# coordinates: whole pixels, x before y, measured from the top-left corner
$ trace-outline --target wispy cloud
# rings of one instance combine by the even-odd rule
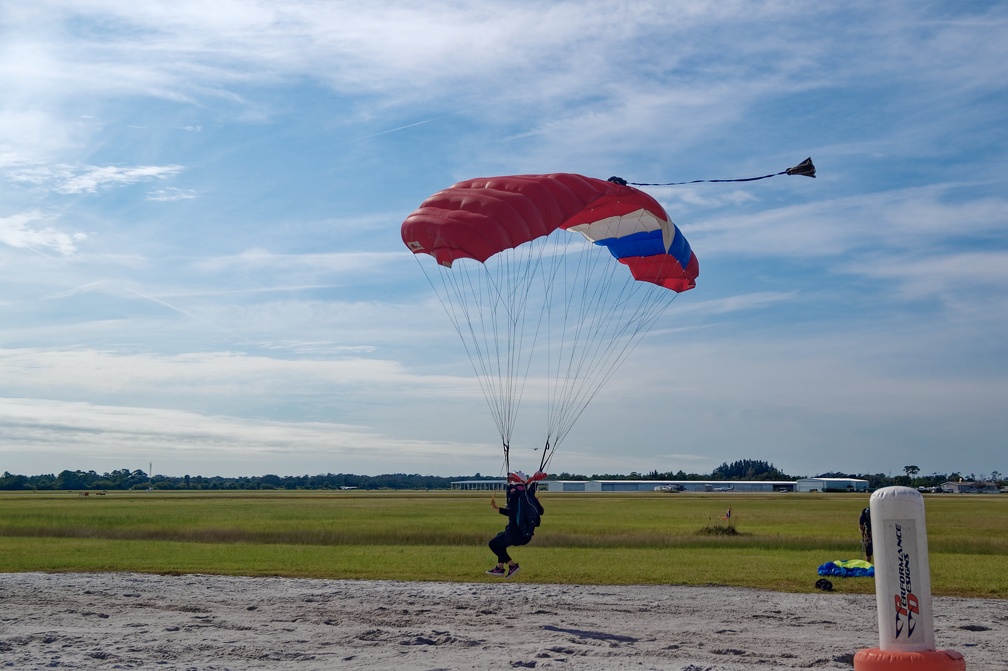
[[[109,166],[99,167],[90,166],[82,169],[78,172],[71,171],[67,174],[57,179],[57,189],[62,193],[70,194],[83,193],[93,193],[102,188],[127,185],[150,180],[168,178],[177,174],[182,170],[182,166],[148,166],[126,167]]]
[[[948,302],[970,303],[970,295],[982,297],[982,302],[1003,307],[1008,296],[1008,251],[998,250],[989,252],[945,253],[934,253],[915,258],[890,259],[883,263],[848,267],[847,272],[870,278],[896,281],[902,296],[907,299],[941,299]]]
[[[679,315],[693,313],[700,313],[712,315],[725,314],[748,310],[757,310],[770,305],[793,300],[798,292],[758,292],[756,293],[742,293],[715,300],[699,300],[683,306],[682,302],[674,306],[675,313]]]
[[[84,469],[145,468],[148,461],[157,463],[157,472],[210,474],[225,472],[251,475],[272,472],[284,474],[342,472],[341,465],[351,463],[370,472],[422,471],[424,464],[455,461],[468,457],[469,445],[393,438],[362,426],[321,422],[289,422],[248,419],[160,409],[11,398],[0,398],[0,424],[6,439],[0,449],[6,468],[19,472],[41,472],[23,457],[26,449],[46,459],[51,470]]]
[[[173,187],[169,187],[148,192],[147,199],[153,201],[167,202],[196,199],[197,195],[196,191],[191,189],[181,189]]]
[[[51,251],[61,255],[70,255],[76,250],[77,244],[87,239],[86,234],[79,232],[72,233],[59,230],[53,227],[44,225],[39,226],[45,219],[44,215],[37,211],[30,211],[6,217],[0,217],[0,243],[19,248]]]
[[[936,184],[929,186],[870,193],[741,213],[723,214],[686,225],[691,241],[706,256],[731,254],[770,257],[844,256],[856,252],[860,254],[910,253],[931,254],[950,244],[981,243],[991,232],[1001,237],[1002,222],[1008,217],[1008,200],[991,197],[984,197],[963,202],[953,194],[962,186],[953,184]]]
[[[385,394],[394,389],[408,390],[410,394],[424,393],[455,396],[473,392],[476,382],[451,376],[416,376],[396,361],[368,355],[376,350],[370,346],[344,346],[326,351],[327,358],[286,359],[228,351],[161,355],[88,349],[56,350],[30,349],[0,349],[6,388],[40,392],[58,382],[62,389],[56,396],[67,399],[78,397],[141,398],[154,384],[159,390],[154,394],[170,401],[171,407],[197,409],[216,405],[215,397],[224,402],[222,407],[239,407],[243,402],[264,408],[276,402],[275,393],[282,388],[288,400],[297,397],[315,404],[324,404],[327,394],[343,393],[339,389],[370,396]],[[322,342],[306,343],[318,347]],[[293,343],[284,345],[289,350]]]
[[[204,257],[195,263],[196,267],[204,271],[220,272],[226,270],[276,269],[325,271],[329,273],[350,273],[371,270],[389,263],[401,263],[402,254],[390,252],[338,252],[291,254],[276,253],[265,249],[247,249],[231,256]]]
[[[111,166],[81,166],[58,165],[49,167],[22,168],[11,172],[10,179],[15,182],[49,187],[62,194],[94,193],[102,189],[173,177],[183,170],[182,166],[175,165],[161,166],[133,166],[129,167]]]

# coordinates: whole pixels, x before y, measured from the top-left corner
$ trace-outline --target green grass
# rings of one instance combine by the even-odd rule
[[[409,580],[483,581],[482,571],[494,562],[485,544],[506,522],[490,509],[488,493],[450,492],[116,492],[84,498],[68,492],[0,493],[0,571],[125,571]],[[604,584],[711,584],[748,586],[785,591],[813,591],[817,566],[827,561],[859,557],[858,513],[867,503],[866,495],[788,494],[542,494],[546,515],[533,543],[512,553],[524,566],[523,581]],[[1008,578],[1002,568],[1008,555],[1008,497],[944,495],[925,499],[934,594],[1008,598]],[[833,580],[839,592],[873,593],[871,579]],[[729,526],[721,519],[730,504],[735,534],[702,532]]]

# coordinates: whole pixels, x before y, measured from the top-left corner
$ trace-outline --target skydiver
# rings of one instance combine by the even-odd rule
[[[859,528],[861,533],[862,545],[868,563],[873,563],[873,543],[871,527],[870,508],[866,507],[861,513],[859,519]]]
[[[489,541],[488,546],[498,559],[496,566],[485,572],[489,575],[510,578],[520,570],[520,566],[510,556],[507,551],[507,547],[525,545],[530,541],[544,511],[543,507],[536,497],[537,482],[546,477],[546,473],[538,472],[530,477],[520,471],[509,475],[508,479],[506,507],[499,507],[492,496],[490,504],[495,511],[508,517],[508,522],[504,530]]]

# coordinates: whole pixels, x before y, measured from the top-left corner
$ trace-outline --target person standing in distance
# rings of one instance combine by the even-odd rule
[[[871,525],[870,508],[866,507],[862,511],[859,518],[859,525],[863,550],[869,563],[873,563],[873,545],[871,529]]]

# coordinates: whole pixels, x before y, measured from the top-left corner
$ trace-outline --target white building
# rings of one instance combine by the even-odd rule
[[[818,478],[811,478],[799,479],[796,483],[796,492],[867,492],[868,488],[868,481],[863,479],[847,478],[832,478],[820,477]]]
[[[957,482],[949,481],[941,484],[941,491],[948,493],[991,493],[996,494],[1002,492],[997,483],[992,482],[959,481]]]
[[[797,492],[868,492],[868,480],[852,478],[808,478],[795,481],[730,481],[696,480],[547,480],[539,483],[539,492],[568,493],[582,492],[589,493],[626,492],[723,492],[746,493]],[[506,480],[467,480],[452,482],[452,490],[500,490],[505,488]]]
[[[492,490],[503,490],[507,483],[503,478],[498,480],[473,480],[453,481],[451,484],[453,490],[479,490],[483,491]]]
[[[683,481],[661,480],[588,480],[586,481],[545,481],[539,484],[539,491],[558,492],[653,492],[657,491],[676,492],[735,492],[739,493],[795,491],[795,481],[703,481],[693,480]]]

